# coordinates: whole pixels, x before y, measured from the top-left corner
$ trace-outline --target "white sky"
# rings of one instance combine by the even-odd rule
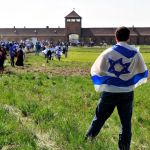
[[[33,27],[37,27],[42,28],[47,26],[52,27],[65,27],[65,21],[64,17],[67,15],[75,8],[75,10],[82,18],[82,27],[112,27],[125,26],[130,27],[133,25],[136,27],[150,27],[150,0],[0,0],[0,28],[9,27],[13,28],[13,26],[22,28],[26,25],[26,28]]]

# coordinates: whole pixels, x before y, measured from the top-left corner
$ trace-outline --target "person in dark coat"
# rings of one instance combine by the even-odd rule
[[[3,73],[4,69],[4,62],[6,58],[7,53],[6,52],[5,48],[1,46],[0,49],[0,73]]]
[[[22,48],[21,44],[17,52],[17,58],[16,65],[19,66],[24,66],[24,62],[23,64],[24,60],[24,56],[25,57],[24,53],[22,49]]]

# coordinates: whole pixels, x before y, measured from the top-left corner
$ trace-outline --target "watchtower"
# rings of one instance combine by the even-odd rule
[[[78,39],[78,41],[81,35],[81,24],[82,18],[73,10],[72,12],[68,14],[65,18],[65,29],[66,27],[65,31],[66,29],[65,33],[69,40],[70,42],[70,39]]]

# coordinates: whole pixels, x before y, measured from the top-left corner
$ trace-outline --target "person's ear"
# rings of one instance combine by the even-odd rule
[[[128,38],[127,42],[130,42],[130,38]]]
[[[118,42],[117,38],[115,36],[115,41]]]

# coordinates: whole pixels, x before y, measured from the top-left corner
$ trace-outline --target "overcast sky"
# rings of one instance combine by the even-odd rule
[[[82,18],[82,27],[112,27],[125,26],[130,27],[133,25],[136,27],[150,27],[150,0],[0,0],[0,27],[22,27],[26,26],[26,28],[31,27],[42,27],[42,28],[47,26],[52,27],[65,27],[65,22],[64,17],[67,15],[75,8],[75,10]]]

